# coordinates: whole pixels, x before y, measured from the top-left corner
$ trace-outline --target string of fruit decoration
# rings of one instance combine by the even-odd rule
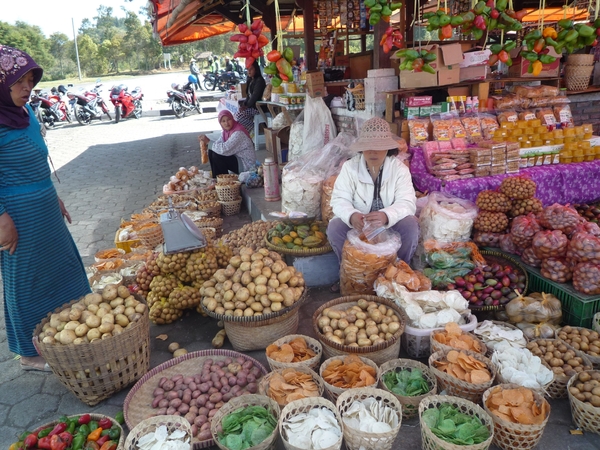
[[[384,53],[389,53],[393,47],[401,48],[404,43],[404,38],[402,34],[399,29],[395,29],[391,27],[388,27],[385,32],[380,41],[380,47],[382,45]]]
[[[390,22],[390,18],[394,11],[402,7],[402,2],[391,2],[388,0],[365,0],[364,4],[367,9],[367,14],[369,18],[369,24],[373,26],[377,25],[381,19],[386,22]]]
[[[270,51],[267,55],[267,59],[270,63],[264,70],[264,74],[272,75],[271,83],[273,87],[278,87],[284,81],[288,81],[293,80],[293,73],[291,64],[293,60],[293,50],[288,47],[282,52],[275,50]]]
[[[411,70],[417,72],[425,72],[435,74],[435,69],[429,64],[437,59],[437,55],[434,53],[424,49],[420,50],[412,49],[402,49],[396,54],[403,59],[400,65],[400,70]]]
[[[265,23],[260,19],[255,19],[254,21],[238,25],[239,34],[236,34],[230,37],[230,41],[235,42],[239,42],[238,47],[238,51],[232,56],[235,58],[245,58],[245,64],[246,68],[250,68],[256,59],[264,55],[263,47],[269,43],[269,39],[261,33]]]

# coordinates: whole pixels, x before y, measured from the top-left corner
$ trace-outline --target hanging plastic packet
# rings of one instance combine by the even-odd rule
[[[380,234],[386,230],[385,226],[384,226],[378,221],[367,221],[363,227],[362,232],[367,240],[371,244],[375,244],[379,242],[377,238]]]

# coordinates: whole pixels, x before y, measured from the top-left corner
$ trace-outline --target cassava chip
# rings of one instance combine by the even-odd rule
[[[445,357],[440,360],[434,361],[435,367],[439,370],[455,377],[463,381],[475,384],[482,384],[492,381],[492,375],[484,363],[461,351],[451,350]]]
[[[541,406],[536,403],[533,393],[529,388],[522,387],[511,389],[504,389],[500,386],[496,386],[492,391],[486,402],[487,407],[491,413],[500,418],[509,422],[525,425],[538,425],[543,423],[549,413],[549,404],[543,397],[541,401]]]
[[[291,363],[299,362],[308,360],[315,356],[315,354],[307,345],[305,339],[298,337],[286,344],[284,344],[280,347],[276,345],[272,344],[267,347],[266,352],[267,356],[270,358],[280,362]],[[290,358],[290,350],[291,352],[291,361]]]
[[[436,341],[454,348],[462,350],[473,351],[479,353],[483,353],[481,344],[472,336],[468,333],[464,333],[462,329],[454,322],[450,322],[445,326],[445,330],[434,333],[432,336]]]
[[[319,396],[319,389],[317,384],[309,373],[300,372],[292,368],[288,368],[278,372],[273,373],[269,381],[268,395],[281,405],[286,405],[292,401],[309,397],[315,397]]]
[[[335,359],[331,361],[322,373],[324,381],[333,386],[341,388],[354,388],[371,386],[375,384],[377,374],[375,369],[362,361],[357,355],[350,355],[340,359]]]
[[[280,362],[289,363],[293,362],[294,356],[294,352],[292,347],[288,344],[284,344],[280,347],[275,345],[271,345],[267,347],[266,352],[267,356],[272,359]]]

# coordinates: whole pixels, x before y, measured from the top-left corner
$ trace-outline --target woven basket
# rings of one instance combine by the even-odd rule
[[[111,420],[113,426],[117,426],[121,432],[120,437],[117,443],[117,450],[121,450],[128,447],[124,447],[125,439],[125,434],[120,424],[113,418],[109,416],[94,413],[90,413],[91,420],[98,421],[107,418]],[[45,429],[56,426],[60,421],[56,420],[38,427],[32,432],[36,434]],[[70,418],[75,418],[81,416],[81,414],[67,416]]]
[[[504,328],[507,330],[520,330],[517,326],[509,323],[500,321],[492,320],[491,322],[497,326]],[[487,345],[486,344],[487,350],[487,351],[485,355],[486,357],[491,358],[492,355],[494,350],[491,346]],[[475,334],[484,344],[486,343],[484,339],[475,333],[472,334]],[[523,333],[523,338],[524,338],[527,343],[528,341],[524,334]],[[478,328],[482,322],[480,322],[478,326]]]
[[[594,66],[565,66],[565,83],[568,91],[579,91],[587,89],[589,86],[590,81]]]
[[[428,366],[417,361],[409,359],[396,359],[384,363],[380,367],[379,387],[395,396],[402,405],[402,417],[406,420],[410,419],[418,415],[418,405],[422,399],[429,395],[435,395],[437,392],[437,380],[435,376]],[[417,369],[421,370],[431,389],[427,394],[411,397],[398,395],[390,391],[385,384],[383,380],[384,374],[397,369]]]
[[[162,227],[159,223],[150,227],[140,230],[137,235],[143,247],[153,250],[159,245],[163,244],[164,240],[163,232]]]
[[[594,54],[572,54],[567,56],[566,67],[573,66],[594,66]]]
[[[489,448],[492,442],[494,433],[494,423],[492,418],[484,409],[470,401],[455,396],[435,395],[424,397],[419,406],[419,415],[423,450],[485,450]],[[437,408],[444,403],[448,403],[459,409],[466,415],[478,417],[484,425],[488,428],[490,435],[488,439],[480,444],[468,445],[458,445],[447,442],[436,436],[422,419],[423,412],[433,407]]]
[[[520,274],[525,276],[525,286],[523,293],[528,292],[529,284],[529,276],[527,271],[521,263],[511,256],[494,250],[480,250],[481,255],[483,256],[489,266],[490,265],[495,262],[496,262],[502,265],[509,265]],[[474,305],[469,305],[469,307],[472,311],[477,310],[501,310],[505,309],[505,305],[492,306],[488,307],[485,306],[481,307],[474,307]]]
[[[311,369],[305,366],[301,366],[296,368],[290,369],[299,372],[309,374],[318,387],[318,396],[322,398],[324,391],[324,383],[320,376],[315,372]],[[260,395],[264,395],[270,397],[269,388],[272,377],[276,372],[280,374],[284,371],[290,368],[284,368],[282,369],[276,369],[269,373],[264,377],[260,381],[258,385],[259,393]],[[278,403],[282,408],[289,403]]]
[[[218,230],[222,229],[223,225],[223,218],[219,217],[204,217],[194,221],[197,227],[202,229],[207,227],[212,228]]]
[[[577,427],[583,430],[598,434],[600,434],[600,408],[592,406],[590,403],[580,401],[569,392],[568,395],[573,421]],[[577,377],[573,376],[569,381],[567,385],[567,391],[574,384]],[[586,371],[589,373],[598,373],[599,371]]]
[[[216,314],[202,305],[202,310],[208,315],[219,320],[223,321],[227,336],[235,350],[240,351],[247,351],[264,349],[274,341],[290,334],[294,334],[297,330],[299,322],[299,308],[306,298],[306,289],[301,298],[291,306],[283,309],[278,312],[259,316],[239,317]]]
[[[209,243],[212,242],[216,241],[218,239],[217,234],[218,234],[216,228],[210,227],[198,227],[203,235]]]
[[[391,408],[398,413],[398,424],[388,432],[382,433],[370,433],[354,429],[344,423],[343,432],[345,443],[347,450],[358,450],[362,448],[370,449],[387,450],[391,449],[401,426],[402,418],[402,406],[398,399],[390,393],[381,389],[371,388],[360,388],[348,390],[340,395],[336,402],[336,406],[343,420],[344,414],[350,407],[354,401],[361,401],[368,398],[373,398]]]
[[[552,372],[553,377],[551,381],[537,389],[531,389],[543,395],[548,395],[548,389],[554,382],[555,375],[552,371],[550,366],[543,360],[545,359],[540,358],[542,364]],[[500,368],[494,365],[496,369],[496,384],[511,384],[510,381],[503,378]]]
[[[218,197],[219,201],[225,202],[229,202],[240,199],[241,195],[240,188],[241,182],[235,182],[235,183],[223,185],[218,185],[215,187]]]
[[[212,186],[208,189],[204,189],[196,191],[194,194],[195,197],[198,202],[211,201],[217,201],[219,198],[214,186]]]
[[[278,423],[280,415],[280,409],[276,402],[267,396],[250,394],[248,395],[243,395],[239,397],[233,398],[219,409],[213,417],[211,424],[211,433],[215,443],[221,450],[230,450],[218,441],[218,431],[224,418],[229,414],[239,409],[249,406],[263,406],[272,414]],[[248,448],[254,450],[259,450],[274,449],[279,432],[276,426],[270,436],[258,445]]]
[[[575,352],[582,353],[587,357],[592,364],[594,369],[596,370],[600,370],[600,357],[590,355],[582,351],[576,349],[571,345],[565,341],[563,341],[567,347],[575,351]],[[559,335],[561,334],[562,328],[561,328],[556,331],[556,336],[560,339]],[[573,326],[570,328],[582,330],[586,329],[587,328],[579,327],[575,327]]]
[[[169,434],[177,430],[181,430],[185,432],[185,436],[182,440],[187,440],[190,444],[190,450],[192,447],[192,432],[190,423],[183,417],[172,415],[160,415],[143,420],[130,431],[125,442],[125,450],[135,450],[140,439],[147,434],[156,431],[157,427],[165,425]]]
[[[356,92],[354,93],[355,105],[356,110],[365,110],[365,96],[364,92],[360,93]]]
[[[541,408],[542,404],[545,403],[547,408],[548,413],[542,424],[538,425],[526,425],[510,422],[499,417],[492,413],[487,406],[487,398],[499,389],[515,389],[520,387],[514,384],[502,384],[491,388],[486,391],[483,396],[483,407],[493,420],[494,424],[494,444],[504,450],[527,450],[531,449],[537,445],[541,439],[546,425],[550,416],[550,406],[543,396],[532,390],[534,400],[537,406]]]
[[[114,284],[117,287],[123,284],[124,280],[122,275],[116,271],[97,271],[97,269],[91,268],[96,270],[96,271],[92,276],[87,279],[93,292],[101,292],[107,284]],[[112,280],[110,283],[106,282]],[[106,276],[106,278],[103,282],[103,280]]]
[[[94,256],[95,262],[102,262],[108,260],[112,260],[121,258],[125,257],[126,252],[122,249],[116,248],[112,248],[110,249],[106,249],[98,251]]]
[[[217,175],[217,185],[220,184],[226,184],[232,181],[238,181],[239,175],[235,174],[220,174],[222,175]]]
[[[473,352],[465,352],[474,358],[484,363],[491,374],[491,380],[485,383],[476,384],[463,381],[454,376],[439,370],[435,367],[434,362],[441,359],[447,355],[448,351],[441,351],[431,355],[429,359],[429,367],[435,375],[438,381],[440,391],[445,390],[448,394],[463,398],[477,404],[481,402],[482,396],[485,391],[494,384],[494,380],[496,376],[496,368],[492,362],[484,356]]]
[[[286,247],[282,247],[272,244],[265,234],[264,240],[265,246],[269,249],[280,253],[285,254],[300,256],[311,256],[324,254],[333,251],[331,246],[327,240],[325,244],[320,247],[313,248],[307,249],[289,249]]]
[[[333,403],[326,399],[319,397],[314,397],[312,398],[307,398],[294,401],[285,406],[281,412],[281,414],[278,426],[283,444],[286,450],[306,450],[293,446],[288,442],[283,425],[287,419],[292,418],[302,413],[307,413],[312,410],[318,408],[325,408],[331,411],[336,417],[340,430],[340,439],[333,445],[322,450],[337,450],[341,448],[343,437],[341,431],[343,427],[341,417],[337,409]]]
[[[125,399],[123,407],[125,420],[128,427],[132,429],[145,419],[156,414],[157,409],[152,408],[153,392],[162,377],[170,377],[180,374],[184,376],[198,375],[205,360],[210,358],[214,361],[224,360],[228,358],[234,359],[240,357],[247,361],[252,361],[254,365],[261,369],[263,376],[267,374],[266,368],[258,361],[241,353],[228,350],[205,350],[186,354],[180,357],[171,359],[149,371],[132,388]],[[195,449],[210,447],[214,445],[212,438],[201,442],[195,437],[192,442]]]
[[[220,217],[221,211],[221,205],[216,201],[206,201],[197,203],[198,211],[204,212],[208,214],[208,217]]]
[[[242,199],[238,198],[237,200],[227,201],[219,201],[221,208],[222,214],[225,216],[230,216],[235,215],[239,213],[241,209]]]
[[[340,388],[332,385],[327,382],[323,377],[323,372],[332,361],[338,359],[343,359],[343,356],[335,356],[325,360],[320,367],[319,374],[323,381],[325,388],[326,395],[331,401],[336,402],[338,397],[343,393],[353,388]],[[366,364],[374,368],[377,374],[375,383],[368,387],[376,388],[379,378],[379,369],[376,363],[369,359],[365,357],[360,356],[360,359]]]
[[[268,357],[266,357],[271,370],[287,368],[296,368],[304,366],[311,368],[313,370],[317,370],[319,366],[322,354],[322,347],[319,341],[309,336],[292,334],[281,338],[271,344],[280,347],[284,344],[288,343],[299,337],[305,340],[308,348],[312,350],[315,354],[315,356],[305,361],[288,363],[280,362]]]
[[[441,343],[435,339],[435,336],[441,334],[445,334],[445,330],[436,330],[432,332],[430,339],[430,353],[432,354],[440,351],[461,350]],[[481,347],[481,351],[475,352],[485,356],[488,351],[487,347],[484,342],[472,333],[468,333]]]
[[[342,355],[354,354],[368,358],[377,364],[381,364],[392,359],[398,358],[400,352],[401,336],[404,331],[406,321],[406,317],[403,309],[390,300],[380,297],[369,295],[353,295],[335,299],[324,304],[314,312],[312,320],[315,334],[323,346],[323,353],[326,358]],[[380,344],[366,347],[353,347],[346,345],[341,345],[334,342],[327,338],[319,329],[318,324],[318,320],[324,309],[345,310],[357,304],[359,299],[364,299],[370,302],[372,301],[392,309],[400,319],[400,329],[394,334],[392,338]]]
[[[52,313],[57,313],[79,301],[78,298],[55,310],[45,318],[34,330],[33,342],[38,352],[46,361],[61,383],[66,387],[80,400],[90,406],[94,406],[103,400],[108,398],[139,379],[148,371],[150,363],[150,346],[149,315],[147,307],[139,319],[128,326],[119,335],[89,343],[64,345],[45,344],[38,339],[44,325],[49,322]]]

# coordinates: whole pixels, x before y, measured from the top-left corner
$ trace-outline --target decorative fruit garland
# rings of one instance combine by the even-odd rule
[[[232,56],[235,58],[245,58],[245,64],[246,68],[250,68],[256,59],[264,55],[263,47],[269,43],[269,38],[261,33],[265,23],[260,19],[255,19],[254,21],[240,24],[238,27],[239,34],[236,34],[230,37],[230,41],[239,42],[238,47],[238,51]]]
[[[386,22],[390,22],[390,18],[394,11],[402,7],[402,2],[391,2],[388,0],[364,0],[364,4],[367,9],[367,13],[369,18],[369,24],[373,26],[377,25],[381,19]]]

